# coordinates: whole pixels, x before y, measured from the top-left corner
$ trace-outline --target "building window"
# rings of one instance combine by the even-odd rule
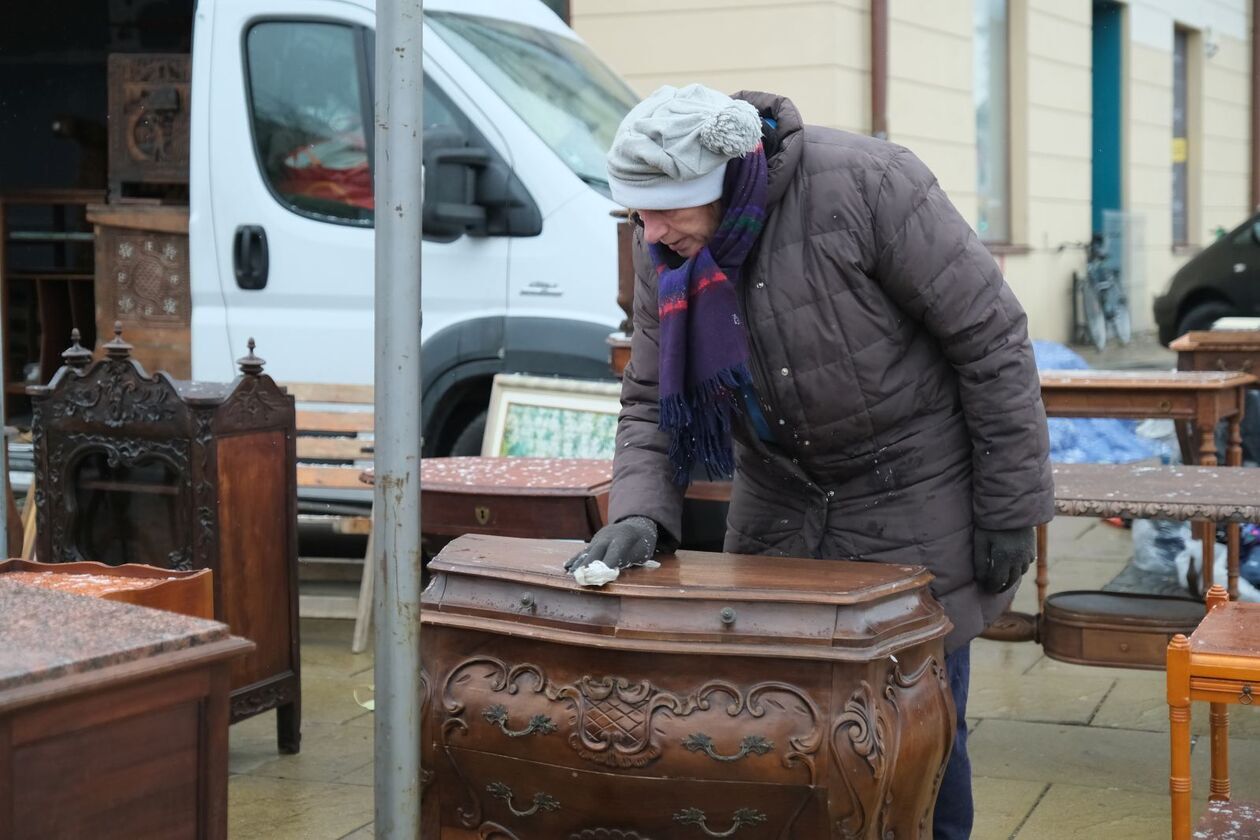
[[[363,30],[346,25],[311,21],[270,21],[252,25],[246,37],[248,91],[256,155],[271,192],[283,205],[298,214],[333,223],[370,226],[373,219],[373,186],[370,153],[373,98],[367,89],[367,68],[371,62]]]
[[[1186,29],[1176,28],[1174,32],[1172,146],[1171,152],[1172,170],[1172,242],[1174,246],[1189,244],[1189,121],[1188,106],[1189,56],[1189,34]]]
[[[977,139],[977,181],[978,215],[976,228],[981,240],[991,243],[1006,243],[1010,241],[1011,213],[1010,191],[1009,38],[1007,0],[974,0],[973,86]]]

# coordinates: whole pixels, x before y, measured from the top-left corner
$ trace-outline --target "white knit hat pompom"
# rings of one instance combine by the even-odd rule
[[[733,158],[743,156],[753,151],[761,139],[761,123],[759,113],[751,103],[741,100],[733,100],[730,104],[713,114],[700,128],[699,141],[705,147],[718,154]]]

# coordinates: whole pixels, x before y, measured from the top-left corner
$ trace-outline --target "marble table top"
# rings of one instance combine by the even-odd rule
[[[164,653],[227,639],[230,633],[224,624],[154,609],[8,582],[0,575],[0,692],[32,685],[70,675],[106,668]]]

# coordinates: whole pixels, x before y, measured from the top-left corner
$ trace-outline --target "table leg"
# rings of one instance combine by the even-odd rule
[[[1191,715],[1189,693],[1189,641],[1183,634],[1177,634],[1169,644],[1167,655],[1167,700],[1169,707],[1170,735],[1170,769],[1169,788],[1171,801],[1172,840],[1191,840],[1191,786],[1190,763],[1191,740],[1190,729]]]
[[[1198,422],[1199,443],[1198,464],[1202,466],[1218,466],[1215,441],[1215,429],[1213,424],[1209,422]]]
[[[1036,578],[1038,613],[1042,612],[1048,588],[1048,524],[1041,524],[1036,531]]]
[[[1205,594],[1211,589],[1214,583],[1214,558],[1216,527],[1215,521],[1201,521],[1199,525],[1199,536],[1202,547],[1202,590]]]
[[[1210,703],[1210,736],[1211,774],[1209,792],[1209,799],[1215,801],[1229,801],[1231,793],[1229,773],[1228,740],[1229,717],[1228,704],[1222,703]]]
[[[1226,528],[1228,552],[1227,557],[1227,581],[1229,597],[1235,601],[1238,597],[1238,583],[1240,559],[1240,523],[1229,523]],[[1227,466],[1242,466],[1241,407],[1240,412],[1228,420]]]

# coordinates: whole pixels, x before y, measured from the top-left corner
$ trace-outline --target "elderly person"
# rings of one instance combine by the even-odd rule
[[[573,569],[599,560],[614,568],[638,564],[679,546],[682,496],[693,470],[734,477],[725,548],[729,552],[926,565],[935,576],[932,589],[954,624],[945,642],[947,673],[957,709],[957,734],[934,813],[936,838],[967,838],[973,817],[965,719],[970,641],[1007,608],[1035,553],[1034,527],[1053,517],[1046,422],[1024,313],[990,255],[922,162],[905,148],[870,137],[805,125],[793,102],[781,96],[745,91],[730,97],[699,85],[662,88],[637,105],[622,122],[607,159],[612,196],[630,209],[638,225],[632,354],[624,375],[609,522],[569,564]]]

